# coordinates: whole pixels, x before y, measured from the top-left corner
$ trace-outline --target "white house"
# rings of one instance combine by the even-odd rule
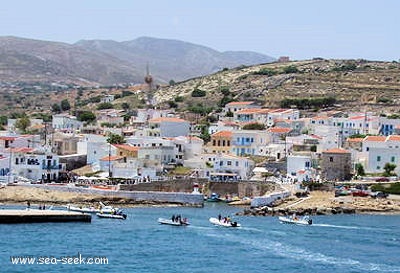
[[[225,106],[223,109],[223,113],[225,114],[229,112],[236,113],[236,112],[241,110],[244,109],[260,108],[260,106],[258,106],[252,101],[242,101],[238,102],[231,102],[225,105]]]
[[[190,132],[190,123],[187,121],[183,119],[170,117],[166,117],[162,118],[157,118],[149,120],[150,136],[172,137],[183,136],[188,136]]]
[[[24,177],[33,180],[41,180],[45,182],[49,182],[58,180],[59,176],[59,172],[63,169],[59,162],[59,158],[57,155],[47,151],[43,148],[42,150],[30,148],[11,148],[9,156],[11,156],[11,172],[17,176]]]
[[[311,155],[288,155],[287,160],[287,177],[292,179],[296,179],[298,181],[308,181],[311,179],[315,179],[315,171],[312,166],[312,160]]]
[[[232,154],[237,156],[250,155],[265,155],[266,151],[265,147],[266,147],[268,143],[268,134],[266,131],[258,130],[236,130],[232,132],[232,139],[231,143],[232,149]]]
[[[244,157],[241,157],[224,154],[217,155],[215,154],[207,154],[203,156],[203,157],[207,165],[212,165],[212,169],[206,171],[206,175],[210,180],[215,181],[230,181],[245,180],[249,179],[252,175],[252,171],[254,167],[254,161]]]
[[[363,146],[364,151],[368,152],[367,167],[366,165],[365,171],[371,173],[380,173],[384,172],[384,167],[386,163],[395,164],[396,166],[395,173],[400,176],[400,136],[396,135],[392,135],[386,137],[374,136],[376,137],[368,136],[364,139]]]
[[[83,124],[83,122],[76,120],[78,119],[74,116],[67,114],[63,113],[65,114],[57,114],[52,116],[52,127],[56,130],[61,130],[69,132],[73,132],[82,128]]]

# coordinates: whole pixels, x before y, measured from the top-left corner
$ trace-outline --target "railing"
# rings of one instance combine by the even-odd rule
[[[61,169],[61,164],[56,164],[54,165],[42,165],[42,169],[45,170],[57,170]]]

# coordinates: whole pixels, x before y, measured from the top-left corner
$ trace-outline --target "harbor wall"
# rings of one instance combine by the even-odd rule
[[[42,184],[43,185],[25,185],[28,187],[33,187],[40,188],[48,190],[57,191],[78,193],[94,195],[101,196],[112,199],[122,198],[131,200],[137,202],[145,202],[166,203],[170,203],[186,205],[193,206],[204,206],[204,198],[202,194],[194,194],[187,192],[170,192],[148,191],[136,191],[114,190],[106,190],[78,187],[58,186]]]
[[[252,199],[251,203],[251,207],[255,207],[268,206],[270,205],[277,200],[283,199],[288,197],[291,195],[290,191],[282,191],[280,192],[276,192],[263,196],[258,196]]]

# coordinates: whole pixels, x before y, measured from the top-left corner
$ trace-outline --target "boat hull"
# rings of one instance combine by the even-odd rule
[[[288,224],[303,225],[310,225],[312,224],[312,220],[310,219],[299,219],[297,220],[286,217],[279,217],[279,221],[282,223]]]
[[[127,216],[126,214],[116,214],[100,213],[96,213],[96,214],[99,218],[103,218],[116,219],[124,220],[128,217]]]
[[[229,227],[234,228],[242,226],[239,223],[235,222],[224,222],[222,219],[221,221],[216,218],[212,217],[210,218],[209,219],[210,223],[212,223],[212,224],[221,226],[225,227]]]
[[[188,222],[178,221],[180,222],[172,221],[171,219],[159,218],[158,219],[158,223],[167,225],[180,226],[186,226],[191,224]]]

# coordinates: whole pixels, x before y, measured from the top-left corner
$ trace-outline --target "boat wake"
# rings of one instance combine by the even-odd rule
[[[334,225],[328,224],[313,224],[314,227],[320,227],[337,228],[346,229],[363,230],[379,231],[382,232],[390,232],[392,231],[388,229],[376,228],[372,227],[368,227],[350,226]]]
[[[203,234],[210,237],[217,238],[231,242],[250,246],[254,249],[259,250],[265,253],[265,251],[269,252],[273,255],[296,260],[305,261],[312,263],[317,263],[325,265],[329,264],[336,267],[343,269],[343,272],[350,272],[349,267],[359,272],[400,272],[400,266],[394,266],[383,264],[361,262],[350,258],[335,257],[326,255],[322,253],[309,251],[309,250],[295,246],[267,239],[251,239],[240,237],[236,234],[231,233],[229,234],[218,234],[214,233],[212,234]]]

